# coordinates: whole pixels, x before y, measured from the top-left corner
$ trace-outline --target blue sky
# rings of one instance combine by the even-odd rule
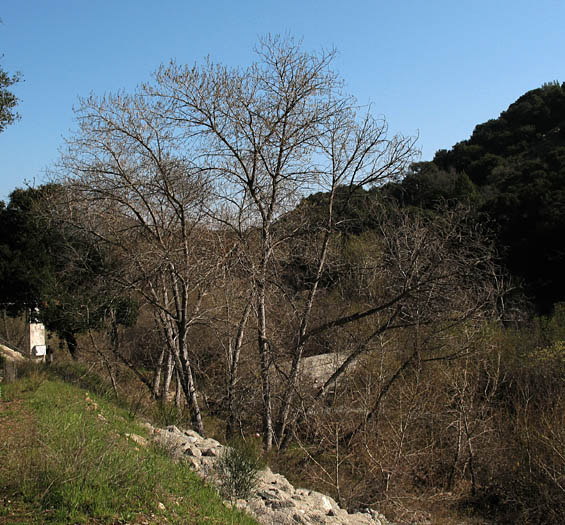
[[[131,91],[161,64],[171,59],[192,64],[210,55],[214,61],[232,65],[245,65],[253,61],[253,48],[258,36],[268,33],[289,33],[303,40],[305,50],[334,47],[339,51],[334,67],[346,82],[348,92],[356,96],[360,103],[371,103],[375,114],[386,116],[391,131],[411,135],[418,134],[422,160],[430,160],[437,149],[446,148],[469,137],[475,125],[495,117],[520,95],[550,80],[565,81],[565,0],[395,0],[338,0],[231,0],[186,1],[105,0],[13,0],[0,6],[0,39],[1,67],[8,72],[21,71],[24,81],[13,90],[22,99],[18,109],[23,119],[0,134],[0,200],[5,200],[13,188],[42,183],[44,170],[56,160],[59,148],[74,126],[72,109],[80,96],[123,90]]]

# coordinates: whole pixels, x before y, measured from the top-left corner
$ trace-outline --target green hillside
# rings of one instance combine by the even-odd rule
[[[224,506],[216,491],[208,487],[185,465],[173,463],[159,448],[138,446],[127,435],[144,435],[144,430],[127,413],[106,399],[48,376],[44,371],[32,370],[29,375],[13,383],[0,385],[0,525],[18,524],[69,523],[109,524],[128,523],[159,524],[163,523],[218,524],[230,523],[253,524],[253,520]]]
[[[565,234],[565,85],[552,82],[526,93],[513,103],[495,119],[477,125],[470,138],[454,145],[451,149],[437,151],[432,163],[421,163],[414,166],[413,170],[393,192],[406,204],[432,208],[441,200],[446,199],[471,202],[477,211],[482,214],[497,234],[497,239],[506,267],[522,281],[526,294],[531,298],[539,311],[548,312],[554,303],[565,300],[565,279],[563,271],[565,256],[563,241]]]

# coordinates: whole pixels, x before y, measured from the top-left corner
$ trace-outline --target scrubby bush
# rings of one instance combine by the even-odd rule
[[[265,467],[256,448],[251,443],[236,441],[230,447],[226,447],[218,460],[216,467],[217,474],[219,478],[221,494],[232,502],[236,499],[245,499],[249,497],[257,485],[259,472]]]

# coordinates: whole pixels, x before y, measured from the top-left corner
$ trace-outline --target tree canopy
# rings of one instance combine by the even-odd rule
[[[108,287],[108,275],[113,269],[114,263],[110,253],[104,252],[85,235],[81,235],[76,231],[69,232],[62,224],[50,222],[45,209],[61,193],[61,188],[53,183],[36,188],[18,189],[12,191],[8,205],[0,204],[0,304],[10,315],[19,315],[27,311],[33,311],[45,324],[48,329],[56,333],[66,342],[72,355],[76,349],[76,335],[88,329],[101,327],[110,310],[117,314],[119,324],[129,324],[132,316],[124,312],[134,306],[124,296],[118,297]]]
[[[5,127],[12,123],[20,117],[14,109],[18,102],[18,98],[13,93],[10,88],[20,80],[20,75],[18,74],[10,75],[0,67],[0,132],[4,131]]]
[[[463,200],[471,203],[496,232],[504,263],[509,270],[522,281],[524,290],[540,312],[547,312],[556,302],[565,300],[565,289],[563,236],[565,232],[565,85],[552,82],[524,94],[497,118],[478,125],[469,139],[457,143],[449,150],[438,150],[433,161],[415,164],[400,184],[387,186],[387,192],[406,205],[432,210],[441,201],[459,202]]]

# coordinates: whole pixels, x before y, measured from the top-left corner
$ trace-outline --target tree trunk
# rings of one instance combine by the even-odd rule
[[[162,387],[161,396],[164,402],[169,402],[169,391],[173,373],[174,369],[174,362],[173,357],[171,352],[169,352],[167,357],[167,361],[165,367],[165,373]]]
[[[186,361],[185,379],[186,383],[185,395],[188,401],[191,416],[192,428],[201,435],[204,436],[204,429],[202,420],[193,377],[191,365]]]
[[[462,415],[460,412],[457,428],[457,444],[452,466],[449,474],[447,486],[447,490],[451,491],[453,489],[457,465],[459,461],[461,453],[463,424],[462,421]]]
[[[270,370],[271,360],[269,344],[267,340],[266,314],[265,307],[265,294],[264,281],[258,283],[258,296],[257,301],[258,323],[258,347],[260,363],[260,370],[262,386],[262,418],[263,446],[266,451],[272,449],[273,439],[272,401],[271,399]]]
[[[160,398],[161,384],[161,380],[162,370],[165,352],[165,349],[163,348],[160,353],[159,358],[157,364],[155,368],[154,374],[151,391],[152,393],[152,397],[157,400]]]
[[[245,328],[251,309],[251,302],[247,302],[238,326],[238,330],[235,342],[232,349],[232,343],[230,338],[229,347],[229,365],[227,391],[228,403],[228,419],[226,427],[226,439],[228,440],[232,437],[235,424],[235,409],[234,405],[235,387],[237,378],[239,359]]]
[[[67,347],[71,356],[73,360],[77,360],[77,356],[76,351],[77,353],[78,344],[74,333],[67,332],[63,334],[63,337],[67,345]]]
[[[330,198],[330,216],[327,230],[324,236],[318,262],[316,277],[311,289],[302,315],[300,328],[289,375],[288,384],[283,396],[277,423],[277,436],[279,444],[283,443],[285,434],[293,396],[297,385],[297,380],[304,349],[306,332],[311,313],[318,287],[325,265],[330,237],[331,221],[331,214],[333,198],[333,192]]]
[[[178,372],[175,367],[176,388],[175,386],[175,406],[179,409],[181,408],[182,404],[182,389],[180,377]]]

